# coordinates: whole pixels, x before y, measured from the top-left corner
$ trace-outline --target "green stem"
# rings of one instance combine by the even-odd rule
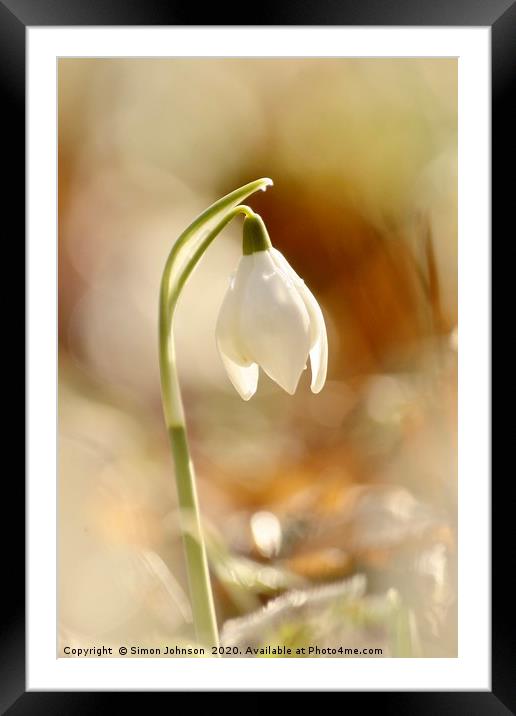
[[[194,625],[197,639],[200,643],[210,646],[218,646],[219,639],[205,545],[202,531],[193,464],[190,455],[183,407],[177,370],[173,331],[173,324],[176,306],[182,290],[189,276],[210,244],[228,223],[239,213],[253,217],[252,209],[238,204],[259,189],[263,190],[273,182],[269,179],[259,179],[240,188],[216,202],[206,210],[182,233],[173,246],[164,268],[160,290],[159,329],[159,354],[163,410],[169,436],[175,468],[176,482]]]

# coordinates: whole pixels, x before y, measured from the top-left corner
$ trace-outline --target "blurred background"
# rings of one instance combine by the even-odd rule
[[[59,61],[59,646],[128,645],[147,647],[192,643],[193,637],[171,458],[161,407],[157,347],[157,314],[160,275],[174,239],[210,203],[243,184],[265,175],[273,178],[275,186],[246,202],[263,216],[273,242],[316,295],[324,313],[329,335],[329,380],[320,395],[310,393],[308,370],[292,398],[261,373],[257,396],[245,404],[231,386],[217,354],[214,332],[218,309],[241,252],[241,221],[237,218],[211,246],[183,293],[177,316],[178,361],[223,642],[230,645],[316,645],[322,648],[381,648],[384,656],[456,656],[457,65],[454,59],[261,59],[65,59]]]

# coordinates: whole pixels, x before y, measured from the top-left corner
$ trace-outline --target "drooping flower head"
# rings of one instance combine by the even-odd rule
[[[243,230],[243,255],[231,280],[220,310],[216,328],[217,345],[229,378],[242,398],[248,401],[256,392],[260,367],[273,380],[291,395],[295,392],[301,375],[310,357],[312,375],[311,390],[317,394],[324,385],[326,378],[328,349],[326,328],[321,309],[313,295],[282,254],[273,247],[261,217],[254,214],[245,218]]]

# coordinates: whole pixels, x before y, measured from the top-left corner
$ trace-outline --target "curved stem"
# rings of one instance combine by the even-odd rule
[[[202,213],[181,235],[174,244],[164,268],[160,290],[159,331],[159,355],[163,409],[171,446],[175,467],[176,482],[194,625],[198,641],[209,646],[218,646],[219,639],[205,545],[202,531],[193,464],[190,455],[182,401],[178,376],[173,333],[173,321],[178,299],[189,276],[210,244],[228,223],[240,212],[252,217],[252,210],[238,203],[259,189],[263,190],[273,182],[269,179],[261,179],[244,186],[219,200]]]
[[[248,217],[254,216],[254,212],[248,207],[244,205],[238,205],[228,211],[212,231],[211,231],[200,241],[199,245],[190,255],[184,266],[178,279],[173,285],[169,286],[168,301],[168,308],[169,316],[173,318],[176,305],[183,287],[205,251],[216,237],[231,220],[240,213]]]

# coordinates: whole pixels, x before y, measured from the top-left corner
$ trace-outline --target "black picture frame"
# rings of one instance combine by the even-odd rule
[[[8,179],[4,192],[4,211],[16,219],[8,242],[14,249],[23,247],[22,235],[25,218],[25,54],[26,28],[36,26],[119,25],[196,25],[200,15],[206,25],[491,26],[492,47],[492,234],[502,240],[502,230],[513,225],[509,220],[514,192],[512,138],[516,117],[510,103],[516,105],[510,81],[516,73],[516,3],[512,0],[437,0],[421,3],[410,0],[364,0],[360,2],[345,0],[305,0],[301,2],[266,3],[232,17],[229,9],[216,6],[200,10],[190,4],[159,0],[0,0],[0,84],[3,102],[4,175]],[[509,602],[503,563],[513,536],[508,511],[511,505],[509,491],[514,477],[502,474],[492,481],[492,691],[450,692],[345,692],[345,709],[350,707],[352,698],[383,713],[410,714],[440,714],[497,715],[516,713],[516,686],[513,638],[516,609]],[[113,710],[113,700],[124,694],[100,692],[25,692],[25,601],[24,516],[25,510],[23,478],[15,460],[9,480],[4,482],[11,523],[7,524],[4,506],[3,573],[10,576],[2,590],[6,605],[2,611],[0,674],[0,711],[17,716],[27,713],[76,714]],[[142,703],[143,694],[131,692],[132,703]],[[12,331],[21,324],[12,318]]]

